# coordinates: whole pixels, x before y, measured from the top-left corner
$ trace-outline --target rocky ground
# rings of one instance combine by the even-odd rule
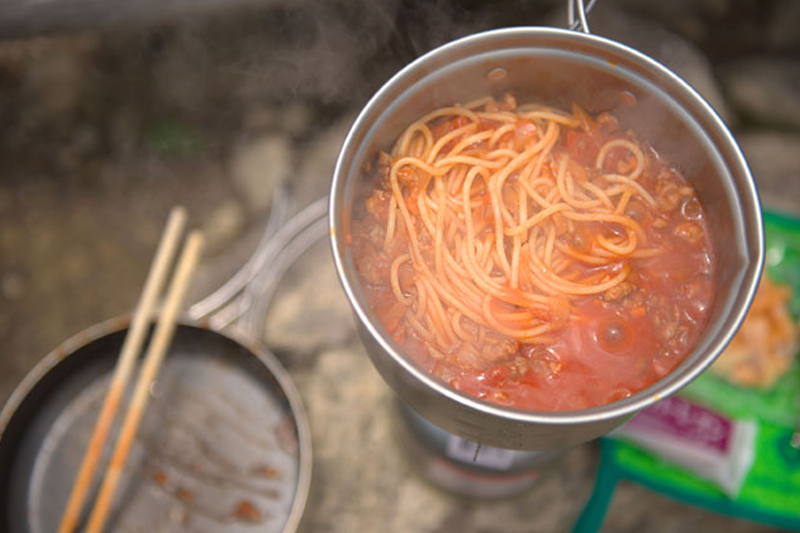
[[[389,75],[419,54],[454,37],[493,27],[562,21],[561,1],[484,3],[471,0],[416,3],[399,0],[306,0],[299,2],[247,2],[243,8],[124,23],[84,19],[79,32],[0,39],[0,363],[0,398],[5,398],[39,358],[70,335],[94,323],[132,310],[169,206],[179,202],[189,207],[192,223],[205,229],[210,245],[193,296],[198,298],[226,279],[247,254],[261,230],[276,184],[287,183],[300,207],[326,194],[336,153],[358,109]],[[597,460],[593,443],[570,451],[528,494],[502,502],[465,501],[427,485],[396,443],[392,395],[373,369],[355,337],[349,310],[336,280],[326,244],[319,244],[289,272],[276,296],[265,327],[264,340],[288,367],[306,402],[314,437],[316,474],[309,522],[311,531],[543,532],[568,530],[590,492]],[[732,128],[751,165],[766,206],[800,215],[800,4],[790,0],[702,1],[602,0],[591,18],[594,32],[625,42],[665,62],[697,88]],[[771,529],[722,517],[657,496],[634,485],[620,487],[605,525],[607,531],[767,531]]]

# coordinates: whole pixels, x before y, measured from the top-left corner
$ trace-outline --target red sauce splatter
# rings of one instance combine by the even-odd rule
[[[256,523],[262,520],[262,514],[253,504],[246,500],[242,500],[237,506],[234,512],[234,517],[243,522]]]
[[[194,500],[194,496],[191,492],[184,488],[181,487],[176,490],[175,495],[181,500],[187,503],[192,503]]]
[[[255,467],[251,470],[252,474],[261,477],[272,480],[276,480],[281,478],[280,472],[276,469],[272,467],[264,465],[260,465]]]

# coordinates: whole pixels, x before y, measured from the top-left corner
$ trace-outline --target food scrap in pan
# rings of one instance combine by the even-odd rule
[[[237,506],[233,516],[240,521],[251,523],[258,523],[262,521],[262,513],[250,502],[246,500],[242,500]]]
[[[759,388],[768,388],[774,385],[790,368],[798,348],[798,325],[789,312],[788,307],[792,292],[789,287],[775,283],[768,275],[764,274],[751,307],[740,329],[730,344],[711,368],[712,372],[737,385]]]

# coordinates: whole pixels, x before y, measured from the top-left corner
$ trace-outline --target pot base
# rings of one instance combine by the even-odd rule
[[[527,491],[535,485],[542,471],[558,461],[563,454],[564,450],[532,451],[509,450],[479,444],[454,435],[427,420],[398,400],[396,404],[400,442],[405,452],[426,480],[438,487],[460,496],[478,499],[491,499],[511,497]]]

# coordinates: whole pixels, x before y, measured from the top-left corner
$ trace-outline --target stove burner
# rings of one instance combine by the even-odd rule
[[[459,495],[473,498],[488,499],[509,497],[530,489],[537,481],[540,473],[563,455],[563,450],[531,451],[511,450],[484,445],[467,440],[450,433],[430,422],[398,400],[395,407],[398,412],[400,439],[404,449],[427,480],[439,487]]]

